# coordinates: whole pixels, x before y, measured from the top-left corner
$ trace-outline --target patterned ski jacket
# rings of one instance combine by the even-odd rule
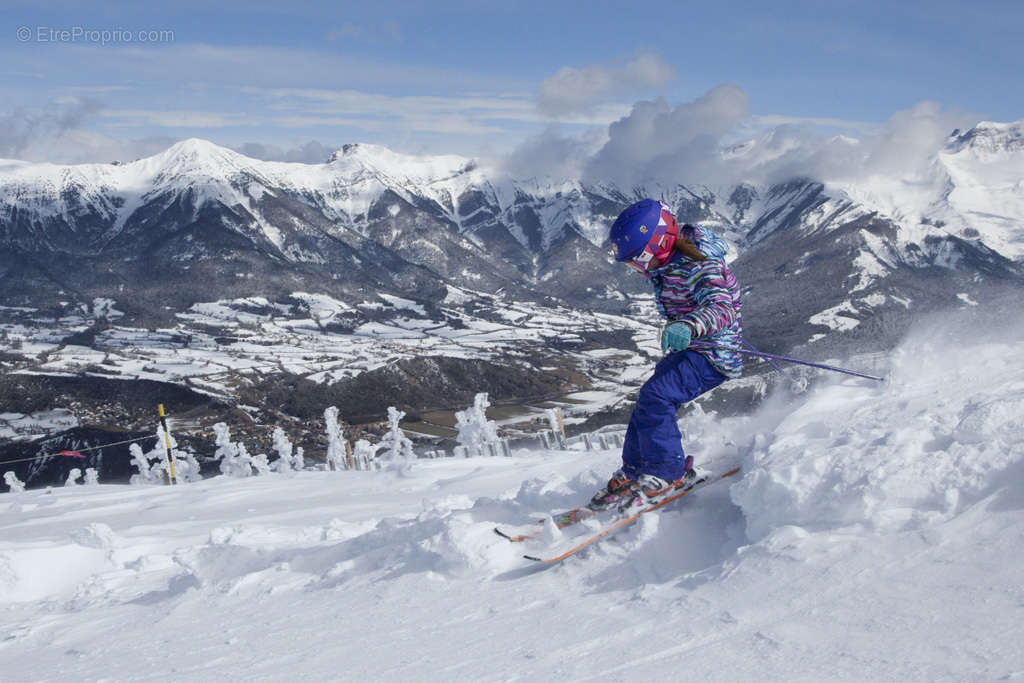
[[[738,284],[731,270],[724,260],[728,247],[724,240],[706,228],[689,226],[681,228],[681,234],[690,239],[707,258],[703,261],[695,261],[679,253],[665,266],[652,272],[651,281],[654,287],[659,313],[668,320],[685,322],[692,328],[694,341],[704,340],[737,348],[741,347],[741,298]],[[707,358],[718,371],[730,378],[740,377],[742,369],[742,357],[739,353],[717,349],[694,349]]]

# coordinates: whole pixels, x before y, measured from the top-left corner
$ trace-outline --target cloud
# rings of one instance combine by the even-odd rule
[[[49,138],[59,138],[68,131],[80,127],[85,120],[100,110],[103,106],[97,100],[84,96],[61,98],[52,102],[44,109],[18,108],[7,114],[0,114],[0,157],[19,158],[32,145],[38,141]]]
[[[326,146],[318,141],[312,140],[301,145],[287,149],[271,144],[266,144],[255,142],[248,142],[235,147],[236,151],[248,157],[271,161],[280,161],[317,164],[326,162],[340,145]]]
[[[59,164],[106,163],[113,161],[129,161],[157,154],[176,142],[176,138],[164,136],[150,136],[134,139],[118,139],[97,132],[77,128],[64,131],[60,136],[35,138],[18,156],[22,159],[29,161],[42,161]]]
[[[528,178],[533,176],[560,178],[581,178],[585,165],[607,139],[606,131],[595,127],[575,136],[564,136],[558,126],[550,126],[539,134],[529,137],[503,158],[495,164],[506,175],[513,178]]]
[[[174,128],[219,128],[248,125],[262,122],[244,112],[221,112],[161,109],[157,110],[145,109],[107,109],[100,114],[103,118],[115,120],[118,126],[150,126]]]
[[[694,101],[671,107],[663,99],[637,102],[629,115],[611,124],[608,129],[608,140],[586,165],[585,178],[596,180],[610,180],[623,184],[660,178],[672,182],[709,182],[709,175],[718,175],[723,139],[750,116],[748,97],[740,87],[728,83],[716,87]]]
[[[908,109],[897,111],[885,122],[869,127],[862,127],[855,137],[847,135],[822,136],[814,133],[813,129],[791,125],[778,126],[759,138],[745,153],[737,155],[735,163],[743,167],[747,179],[757,182],[777,182],[797,176],[813,178],[822,182],[842,183],[863,181],[877,176],[898,181],[916,181],[929,173],[932,163],[954,128],[971,128],[979,119],[976,115],[956,110],[945,110],[937,102],[923,101]]]
[[[932,171],[932,164],[953,128],[969,128],[980,119],[976,114],[943,109],[938,103],[927,101],[894,113],[887,121],[876,123],[829,118],[770,116],[751,116],[748,95],[738,85],[722,84],[690,102],[672,106],[662,99],[637,101],[628,113],[606,127],[596,127],[584,134],[567,135],[553,127],[524,141],[499,164],[511,176],[549,175],[580,178],[587,182],[610,182],[622,187],[649,184],[726,187],[740,183],[771,184],[799,177],[840,184],[860,182],[877,177],[914,183]]]
[[[244,87],[241,92],[266,99],[276,116],[271,120],[282,127],[351,126],[376,132],[394,128],[398,123],[410,130],[421,132],[475,135],[499,135],[507,132],[504,122],[536,122],[541,120],[528,99],[520,96],[479,96],[389,95],[350,89],[298,88],[262,88]]]
[[[630,60],[582,67],[564,67],[541,84],[537,105],[542,113],[556,117],[589,112],[595,104],[602,100],[634,93],[663,85],[675,76],[675,70],[656,55],[642,54]]]

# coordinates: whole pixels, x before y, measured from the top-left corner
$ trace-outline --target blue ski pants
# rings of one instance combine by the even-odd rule
[[[691,350],[668,354],[658,362],[653,374],[642,387],[628,426],[622,456],[624,473],[632,479],[648,473],[671,482],[685,475],[684,454],[676,413],[682,403],[689,401],[721,384],[726,378],[701,354]]]

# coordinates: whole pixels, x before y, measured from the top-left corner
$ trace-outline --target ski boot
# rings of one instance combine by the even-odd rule
[[[694,460],[692,456],[686,456],[684,463],[684,475],[675,481],[670,481],[648,474],[642,475],[638,478],[636,487],[646,502],[665,495],[674,490],[683,489],[692,485],[697,480],[697,473],[694,468]]]
[[[606,485],[594,495],[586,507],[595,511],[601,511],[614,508],[620,509],[627,506],[635,499],[636,495],[633,489],[636,483],[624,474],[623,470],[617,470]]]

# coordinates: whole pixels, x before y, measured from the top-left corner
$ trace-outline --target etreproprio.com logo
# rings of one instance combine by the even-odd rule
[[[136,30],[121,28],[92,28],[81,26],[61,28],[46,26],[19,26],[16,31],[16,37],[19,42],[52,43],[89,43],[101,45],[135,43],[166,43],[175,41],[174,31],[169,29],[146,29]]]

